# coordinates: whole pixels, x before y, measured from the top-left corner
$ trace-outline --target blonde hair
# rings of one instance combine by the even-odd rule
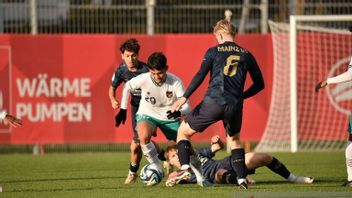
[[[214,35],[216,33],[230,34],[229,35],[235,36],[236,32],[235,28],[233,24],[227,20],[223,19],[223,20],[218,21],[214,27],[213,30]]]

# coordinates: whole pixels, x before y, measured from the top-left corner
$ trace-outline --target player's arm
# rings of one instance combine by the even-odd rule
[[[128,102],[131,91],[137,88],[138,88],[139,84],[138,81],[141,81],[140,78],[137,77],[133,78],[125,83],[122,93],[121,105],[119,113],[115,116],[115,126],[118,127],[119,127],[120,123],[125,124],[127,114],[127,110]]]
[[[251,97],[255,95],[259,92],[265,88],[263,77],[260,69],[254,57],[249,53],[248,54],[248,59],[247,59],[249,66],[249,73],[253,83],[243,94],[244,99]]]
[[[167,112],[167,115],[168,119],[175,119],[182,116],[187,114],[191,111],[191,107],[187,101],[185,101],[185,103],[181,106],[179,110],[171,112],[171,110]],[[178,81],[175,82],[174,86],[175,90],[176,98],[182,98],[182,97],[184,93],[184,87],[182,82],[179,78]]]
[[[347,71],[339,75],[320,82],[316,85],[315,90],[317,93],[321,87],[322,88],[323,88],[329,84],[335,84],[347,82],[352,80],[352,57],[351,60],[349,64],[348,69]]]
[[[115,94],[116,92],[116,88],[112,86],[110,86],[108,93],[109,98],[113,109],[117,109],[119,107],[119,103],[116,99],[116,94]]]
[[[216,135],[212,137],[211,140],[211,151],[215,156],[215,153],[223,149],[224,147],[224,143],[223,143],[218,135]]]
[[[23,123],[21,119],[16,118],[16,117],[6,113],[6,111],[1,111],[0,109],[0,122],[2,122],[2,120],[5,125],[10,124],[11,126],[16,128],[19,127],[23,126]]]
[[[123,88],[121,102],[121,109],[127,109],[129,96],[132,91],[133,90],[137,89],[141,89],[142,84],[144,83],[143,76],[144,75],[139,75],[135,77],[126,82]]]
[[[183,104],[185,104],[187,100],[193,93],[201,84],[209,71],[210,70],[213,59],[212,57],[214,53],[213,50],[215,49],[211,48],[206,52],[206,53],[201,64],[201,67],[193,78],[189,86],[186,90],[182,97],[177,100],[173,105],[170,112],[179,111]]]
[[[116,90],[118,87],[123,81],[121,77],[120,69],[117,69],[115,73],[113,74],[112,79],[111,85],[108,92],[108,95],[113,109],[117,109],[119,107],[119,103],[117,99],[116,101]]]

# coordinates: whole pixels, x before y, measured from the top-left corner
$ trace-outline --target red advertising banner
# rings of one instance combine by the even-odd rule
[[[43,35],[37,36],[23,35],[0,35],[0,107],[24,120],[24,127],[15,129],[2,125],[0,129],[0,144],[37,144],[86,143],[108,143],[131,142],[132,133],[129,114],[125,125],[114,128],[114,116],[116,112],[112,108],[108,96],[108,90],[111,83],[111,78],[116,67],[121,61],[119,46],[124,40],[133,37],[138,39],[141,45],[140,58],[144,62],[152,52],[159,51],[165,53],[168,58],[169,71],[179,76],[187,87],[192,78],[199,68],[203,55],[208,48],[216,44],[213,35],[159,35],[155,36],[135,35]],[[266,124],[270,102],[272,74],[272,48],[270,35],[239,35],[236,41],[253,53],[262,69],[266,84],[266,89],[256,96],[245,101],[242,135],[243,140],[259,140]],[[208,141],[210,136],[218,134],[225,138],[225,133],[221,123],[217,123],[202,133],[194,136],[194,141]],[[203,97],[207,84],[207,79],[190,99],[191,106],[195,106]],[[166,141],[161,132],[157,134],[156,141]],[[117,93],[119,101],[121,96],[121,86]],[[250,79],[247,85],[251,84]]]

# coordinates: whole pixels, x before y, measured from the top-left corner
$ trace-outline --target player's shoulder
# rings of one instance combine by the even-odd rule
[[[146,63],[141,61],[138,61],[139,70],[141,70],[147,72],[149,71],[148,67]]]
[[[167,73],[167,78],[172,82],[181,82],[182,84],[182,80],[176,75],[172,73],[168,72]]]
[[[128,71],[127,66],[125,63],[121,63],[117,65],[115,72],[124,72]]]

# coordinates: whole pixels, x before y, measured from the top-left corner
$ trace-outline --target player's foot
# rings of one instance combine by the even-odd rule
[[[166,182],[166,186],[168,187],[172,187],[179,183],[180,181],[185,180],[189,180],[191,177],[191,173],[187,170],[178,170],[178,171],[171,173],[168,178]]]
[[[136,182],[137,178],[137,173],[129,173],[124,183],[127,184],[132,184]]]
[[[352,187],[352,180],[350,181],[346,180],[342,185],[342,186],[347,187]]]
[[[248,189],[248,186],[246,182],[241,182],[243,183],[238,184],[238,188],[240,189],[244,189],[244,190]]]
[[[164,161],[163,164],[164,170],[165,168],[166,175],[169,175],[173,170],[173,166],[171,165],[169,165],[171,164],[166,161]]]
[[[302,183],[308,184],[313,183],[314,179],[313,177],[307,177],[301,176],[297,176],[295,180],[294,179],[293,183],[300,183],[304,184]]]
[[[204,179],[205,180],[199,181],[197,181],[197,185],[199,185],[201,187],[211,187],[213,184],[208,181]]]

